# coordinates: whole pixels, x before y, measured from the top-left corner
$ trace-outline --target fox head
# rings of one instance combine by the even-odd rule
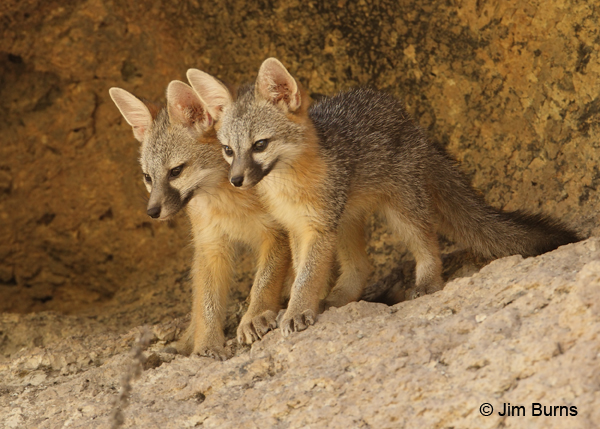
[[[135,138],[141,143],[139,160],[142,168],[144,183],[150,194],[147,210],[148,216],[161,220],[167,220],[181,210],[197,194],[210,192],[225,181],[227,176],[227,165],[222,158],[220,145],[217,140],[214,128],[214,118],[208,105],[184,82],[174,81],[169,84],[167,91],[167,108],[156,109],[121,88],[110,88],[109,93],[125,119],[132,127]]]
[[[280,168],[288,168],[303,150],[307,103],[296,81],[276,58],[271,58],[264,61],[260,69],[255,84],[241,88],[234,103],[229,96],[229,101],[224,103],[210,95],[216,92],[218,81],[211,83],[208,75],[197,70],[188,70],[188,77],[193,87],[208,104],[220,104],[222,113],[219,129],[217,135],[222,145],[224,158],[230,164],[229,179],[233,186],[246,189],[255,185],[271,172]],[[191,78],[198,73],[205,75],[204,85],[200,87],[196,86]]]

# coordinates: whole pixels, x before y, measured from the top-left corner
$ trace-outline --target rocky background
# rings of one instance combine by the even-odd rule
[[[145,214],[146,195],[137,161],[138,143],[108,96],[108,88],[116,85],[148,99],[162,101],[169,80],[184,80],[187,67],[198,67],[234,85],[252,80],[263,59],[278,57],[313,95],[328,94],[357,85],[371,85],[400,96],[431,137],[447,147],[491,205],[508,209],[524,208],[549,214],[575,226],[584,237],[599,234],[600,12],[594,2],[573,0],[481,2],[477,0],[427,1],[307,1],[141,2],[7,0],[0,4],[0,312],[0,422],[9,427],[107,426],[122,374],[131,365],[128,350],[142,325],[151,326],[151,359],[133,393],[131,409],[125,409],[126,425],[139,427],[236,426],[236,422],[284,427],[578,427],[597,427],[600,417],[591,405],[599,402],[598,357],[598,242],[594,239],[524,262],[515,257],[489,264],[480,274],[450,283],[441,294],[389,307],[364,302],[324,314],[316,327],[286,340],[275,334],[226,363],[161,354],[160,348],[177,334],[189,309],[189,268],[191,253],[185,216],[168,223],[154,223]],[[376,267],[372,285],[394,284],[393,301],[400,301],[411,277],[403,246],[374,218],[369,249]],[[542,418],[531,420],[484,418],[477,413],[480,404],[544,402],[579,406],[578,419]],[[240,267],[232,293],[229,333],[233,331],[251,280],[251,260],[241,251]],[[465,276],[475,271],[449,256],[446,277]]]

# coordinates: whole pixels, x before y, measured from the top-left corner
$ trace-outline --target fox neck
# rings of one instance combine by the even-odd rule
[[[299,117],[294,115],[290,120],[302,124],[303,130],[302,150],[294,160],[289,163],[283,163],[267,175],[257,186],[257,191],[265,199],[273,214],[283,223],[287,223],[285,219],[287,215],[283,213],[292,210],[296,210],[300,207],[305,208],[315,206],[315,195],[320,195],[319,189],[325,185],[327,170],[327,163],[321,148],[316,130],[311,120],[306,114]],[[281,216],[276,215],[281,211]]]
[[[214,200],[217,201],[223,198],[224,195],[229,195],[233,189],[228,179],[228,172],[229,166],[225,160],[220,156],[221,159],[218,160],[218,165],[215,165],[212,169],[212,175],[218,175],[218,177],[214,177],[214,181],[211,180],[210,184],[204,184],[202,178],[197,189],[187,206],[196,206],[199,204],[204,205]],[[201,182],[204,185],[200,185]]]
[[[186,207],[186,211],[193,224],[200,218],[243,218],[249,214],[262,210],[259,200],[256,193],[256,189],[241,190],[232,186],[228,179],[227,173],[228,165],[223,159],[225,163],[222,177],[217,185],[209,192],[199,192],[190,200]],[[209,222],[205,219],[202,224]]]

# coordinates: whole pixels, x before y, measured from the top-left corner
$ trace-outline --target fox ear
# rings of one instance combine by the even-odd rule
[[[188,127],[200,132],[212,126],[213,124],[213,119],[207,109],[207,106],[190,86],[180,81],[173,81],[168,85],[167,92],[167,104],[169,117],[172,123],[177,123]]]
[[[219,119],[224,109],[233,102],[233,99],[230,92],[224,84],[212,76],[204,72],[197,69],[189,69],[186,75],[192,87],[199,96],[201,100],[205,102],[209,113],[215,120]]]
[[[264,99],[271,102],[276,105],[279,105],[290,111],[296,111],[301,105],[301,95],[297,83],[280,61],[274,58],[269,58],[263,62],[259,70],[255,90],[257,94]]]
[[[109,93],[112,99],[129,125],[131,125],[133,130],[134,136],[139,142],[143,142],[144,136],[146,132],[152,124],[153,120],[153,116],[146,104],[136,97],[123,89],[114,87],[109,89]]]

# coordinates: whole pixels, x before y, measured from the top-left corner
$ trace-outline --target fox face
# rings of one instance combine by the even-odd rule
[[[255,185],[272,171],[283,165],[292,163],[299,153],[303,140],[302,126],[289,120],[283,111],[276,106],[255,96],[252,86],[245,93],[241,93],[235,104],[225,111],[218,136],[223,148],[223,156],[230,165],[229,180],[235,186],[245,190]]]
[[[240,88],[236,102],[227,97],[215,98],[214,94],[218,94],[219,82],[202,72],[193,69],[188,72],[188,78],[196,91],[209,104],[219,104],[221,108],[219,129],[217,135],[222,145],[224,158],[230,164],[229,179],[232,185],[244,189],[251,188],[272,172],[283,166],[293,165],[294,160],[302,153],[304,141],[304,126],[295,113],[301,106],[299,89],[295,80],[276,59],[266,60],[261,68],[255,85]]]
[[[167,108],[152,114],[147,105],[131,94],[119,88],[111,88],[110,94],[128,123],[132,126],[136,138],[141,142],[140,157],[144,183],[150,195],[147,210],[148,216],[160,220],[168,220],[188,204],[196,194],[209,193],[227,179],[227,164],[222,160],[221,150],[212,125],[212,117],[203,103],[190,87],[182,82],[174,81],[169,86],[167,92]]]
[[[166,110],[162,110],[155,122],[141,148],[140,164],[142,168],[144,183],[150,195],[147,212],[153,219],[168,220],[183,208],[196,194],[209,193],[226,179],[226,165],[221,158],[220,147],[214,138],[209,143],[205,136],[203,142],[199,142],[197,137],[182,125],[170,123]]]

